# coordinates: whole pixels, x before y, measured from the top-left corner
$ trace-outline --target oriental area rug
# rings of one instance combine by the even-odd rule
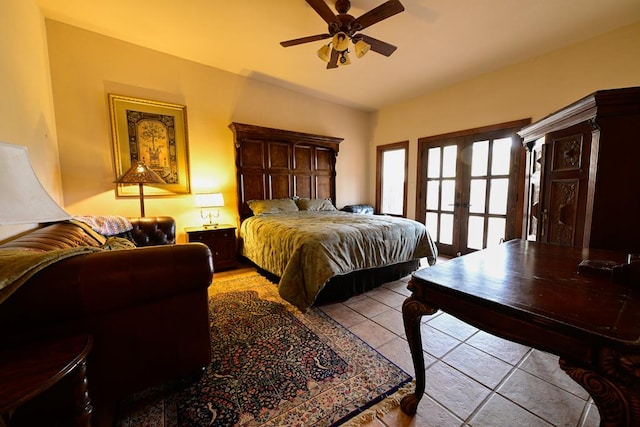
[[[139,393],[120,403],[116,423],[119,427],[156,426],[330,426],[363,424],[398,404],[400,398],[413,391],[412,377],[317,308],[312,308],[303,314],[278,296],[276,285],[255,272],[225,280],[215,280],[210,288],[209,306],[212,341],[212,362],[198,381],[168,384]]]

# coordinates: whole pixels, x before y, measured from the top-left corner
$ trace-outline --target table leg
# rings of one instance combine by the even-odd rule
[[[89,395],[86,373],[86,361],[82,360],[74,369],[71,380],[74,385],[74,394],[75,408],[74,421],[73,423],[74,427],[90,427],[91,423],[91,417],[93,409]]]
[[[407,395],[401,401],[401,408],[403,412],[409,415],[414,415],[425,390],[425,373],[424,356],[422,350],[422,342],[420,324],[421,317],[424,315],[434,314],[438,310],[424,304],[416,297],[413,295],[407,298],[403,304],[402,311],[405,330],[413,361],[416,380],[416,386],[414,394]]]
[[[626,426],[630,427],[640,425],[640,355],[622,355],[611,349],[605,348],[600,350],[596,364],[592,367],[586,367],[561,358],[559,362],[561,369],[567,373],[571,378],[579,384],[590,394],[599,410],[601,420],[600,427]]]

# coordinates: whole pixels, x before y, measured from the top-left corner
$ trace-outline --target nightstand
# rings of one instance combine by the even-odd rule
[[[188,242],[201,242],[209,247],[213,256],[214,270],[217,271],[236,267],[236,235],[235,233],[236,227],[228,224],[221,224],[216,227],[190,227],[184,228],[187,234]]]

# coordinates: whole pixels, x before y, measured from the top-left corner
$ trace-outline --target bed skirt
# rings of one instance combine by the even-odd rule
[[[339,302],[343,302],[353,296],[361,294],[373,289],[385,283],[398,280],[409,275],[420,267],[420,260],[413,260],[388,266],[355,271],[344,275],[336,276],[329,280],[318,295],[313,305],[315,306]],[[275,283],[279,283],[279,277],[258,267],[253,264],[259,273]],[[249,262],[246,258],[242,258]]]

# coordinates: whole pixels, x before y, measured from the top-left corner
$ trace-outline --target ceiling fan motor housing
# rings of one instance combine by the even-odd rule
[[[357,31],[357,22],[355,26],[353,24],[356,18],[351,15],[347,14],[341,14],[336,15],[337,21],[329,23],[328,30],[331,35],[333,35],[339,32],[343,32],[350,37]]]
[[[336,11],[340,14],[345,14],[350,10],[351,6],[350,0],[336,0],[335,5],[335,7]]]

